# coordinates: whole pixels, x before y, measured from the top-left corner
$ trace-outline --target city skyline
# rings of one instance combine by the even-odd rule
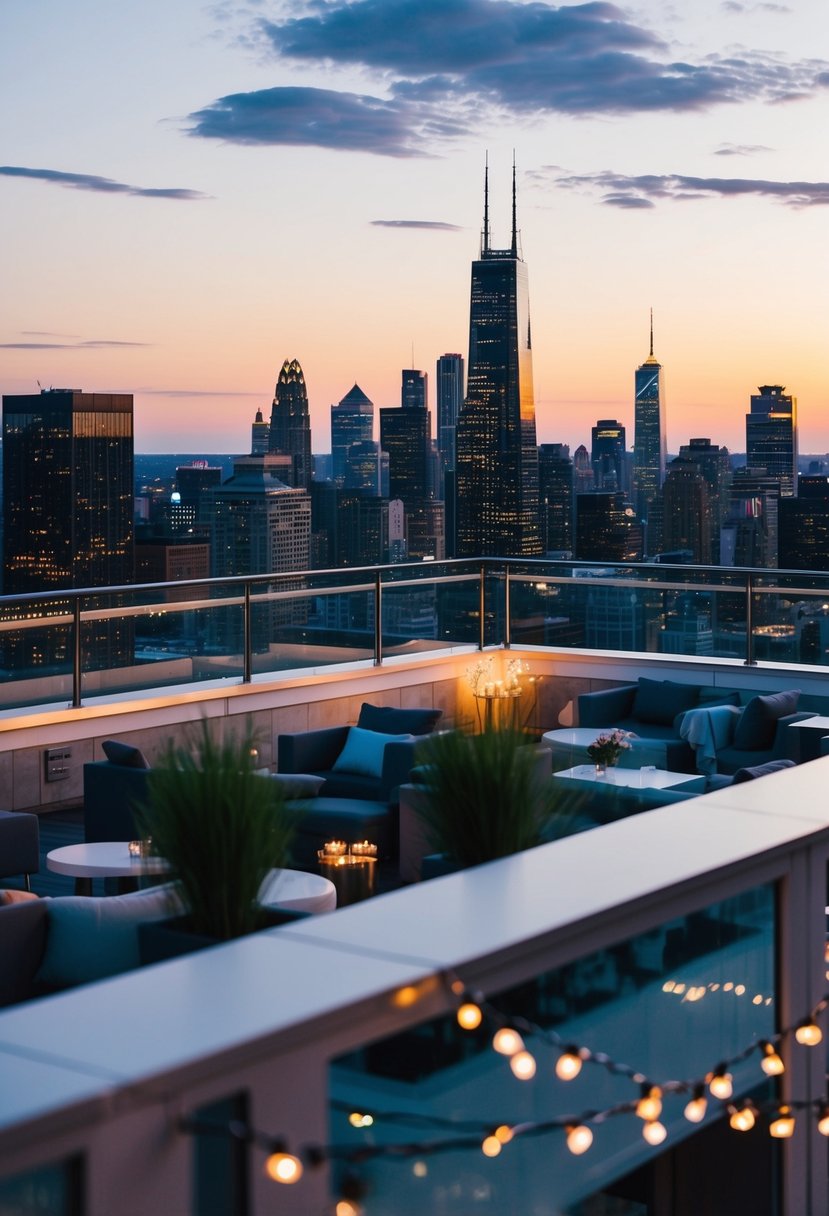
[[[584,443],[598,418],[617,418],[633,441],[634,371],[648,355],[648,309],[654,308],[657,356],[665,371],[668,448],[702,435],[742,452],[749,399],[761,384],[778,384],[798,399],[802,451],[829,451],[824,331],[829,289],[820,259],[829,184],[821,179],[820,134],[829,116],[829,63],[813,56],[824,13],[818,0],[798,4],[703,3],[683,15],[654,0],[639,6],[518,4],[500,0],[363,0],[353,5],[247,4],[107,5],[90,0],[77,12],[47,2],[46,16],[20,4],[5,14],[1,56],[6,109],[17,119],[0,152],[0,197],[7,231],[16,234],[5,260],[7,290],[0,308],[0,392],[29,393],[44,385],[134,393],[137,452],[191,450],[197,434],[205,452],[245,450],[256,408],[267,409],[282,361],[298,358],[307,380],[315,452],[328,450],[329,409],[357,382],[379,408],[397,404],[401,367],[413,365],[433,376],[439,355],[466,350],[469,263],[479,252],[481,174],[486,150],[498,181],[518,157],[518,226],[533,276],[533,352],[538,442]],[[494,196],[492,230],[508,230],[507,206]]]

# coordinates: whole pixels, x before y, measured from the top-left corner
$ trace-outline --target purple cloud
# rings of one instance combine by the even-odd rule
[[[653,204],[653,200],[685,201],[716,197],[758,196],[772,198],[794,208],[829,205],[829,182],[777,181],[754,179],[703,178],[680,175],[648,175],[632,176],[605,171],[589,174],[571,175],[541,170],[527,175],[536,185],[552,180],[556,186],[590,192],[597,191],[604,193],[603,201],[618,206],[634,207]]]
[[[99,176],[66,172],[49,169],[38,169],[7,165],[0,167],[0,175],[38,180],[65,187],[104,193],[118,193],[136,197],[155,198],[192,201],[208,199],[212,196],[194,190],[174,188],[147,188],[130,185]]]

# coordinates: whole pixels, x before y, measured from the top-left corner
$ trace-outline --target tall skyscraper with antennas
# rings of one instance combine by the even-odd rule
[[[650,324],[650,348],[648,358],[635,371],[635,417],[633,487],[636,512],[641,520],[647,521],[653,504],[665,479],[666,463],[666,438],[663,369],[653,354],[653,313],[651,309]]]
[[[515,168],[513,164],[512,195],[512,237],[509,249],[493,249],[490,243],[488,181],[488,166],[485,174],[484,219],[480,256],[472,265],[467,394],[459,415],[456,436],[457,556],[508,555],[540,555],[541,549],[538,515],[538,457],[536,441],[527,269],[518,248]]]

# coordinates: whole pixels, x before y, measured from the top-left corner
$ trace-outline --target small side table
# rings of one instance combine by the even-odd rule
[[[483,728],[488,731],[496,727],[510,727],[517,730],[521,726],[519,700],[524,690],[520,686],[515,688],[501,688],[492,692],[474,693],[478,709],[479,724],[481,724],[481,707],[483,704]]]
[[[166,860],[157,856],[134,856],[129,853],[128,842],[91,842],[59,847],[49,852],[46,859],[47,869],[53,872],[75,877],[75,893],[81,895],[92,895],[92,880],[97,877],[138,878],[142,876],[164,874],[170,870]]]

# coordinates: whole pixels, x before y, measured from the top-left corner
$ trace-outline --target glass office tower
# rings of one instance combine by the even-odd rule
[[[798,446],[796,397],[784,394],[784,386],[776,385],[759,386],[759,393],[751,396],[750,412],[746,417],[747,467],[764,468],[768,474],[779,480],[781,497],[792,497],[796,494]]]
[[[541,551],[538,517],[538,458],[536,440],[527,269],[518,252],[516,216],[515,171],[513,167],[512,244],[507,251],[489,247],[488,181],[485,186],[485,209],[481,256],[472,265],[467,395],[459,415],[456,438],[457,556],[503,555],[538,555]]]
[[[653,503],[665,479],[666,461],[666,435],[663,374],[662,365],[655,359],[653,351],[653,318],[651,312],[649,357],[635,371],[635,414],[633,492],[635,508],[640,519],[647,521]]]
[[[309,490],[312,478],[311,436],[309,406],[304,376],[298,360],[285,360],[278,376],[272,407],[268,451],[290,456],[292,462],[291,483],[294,487]]]

